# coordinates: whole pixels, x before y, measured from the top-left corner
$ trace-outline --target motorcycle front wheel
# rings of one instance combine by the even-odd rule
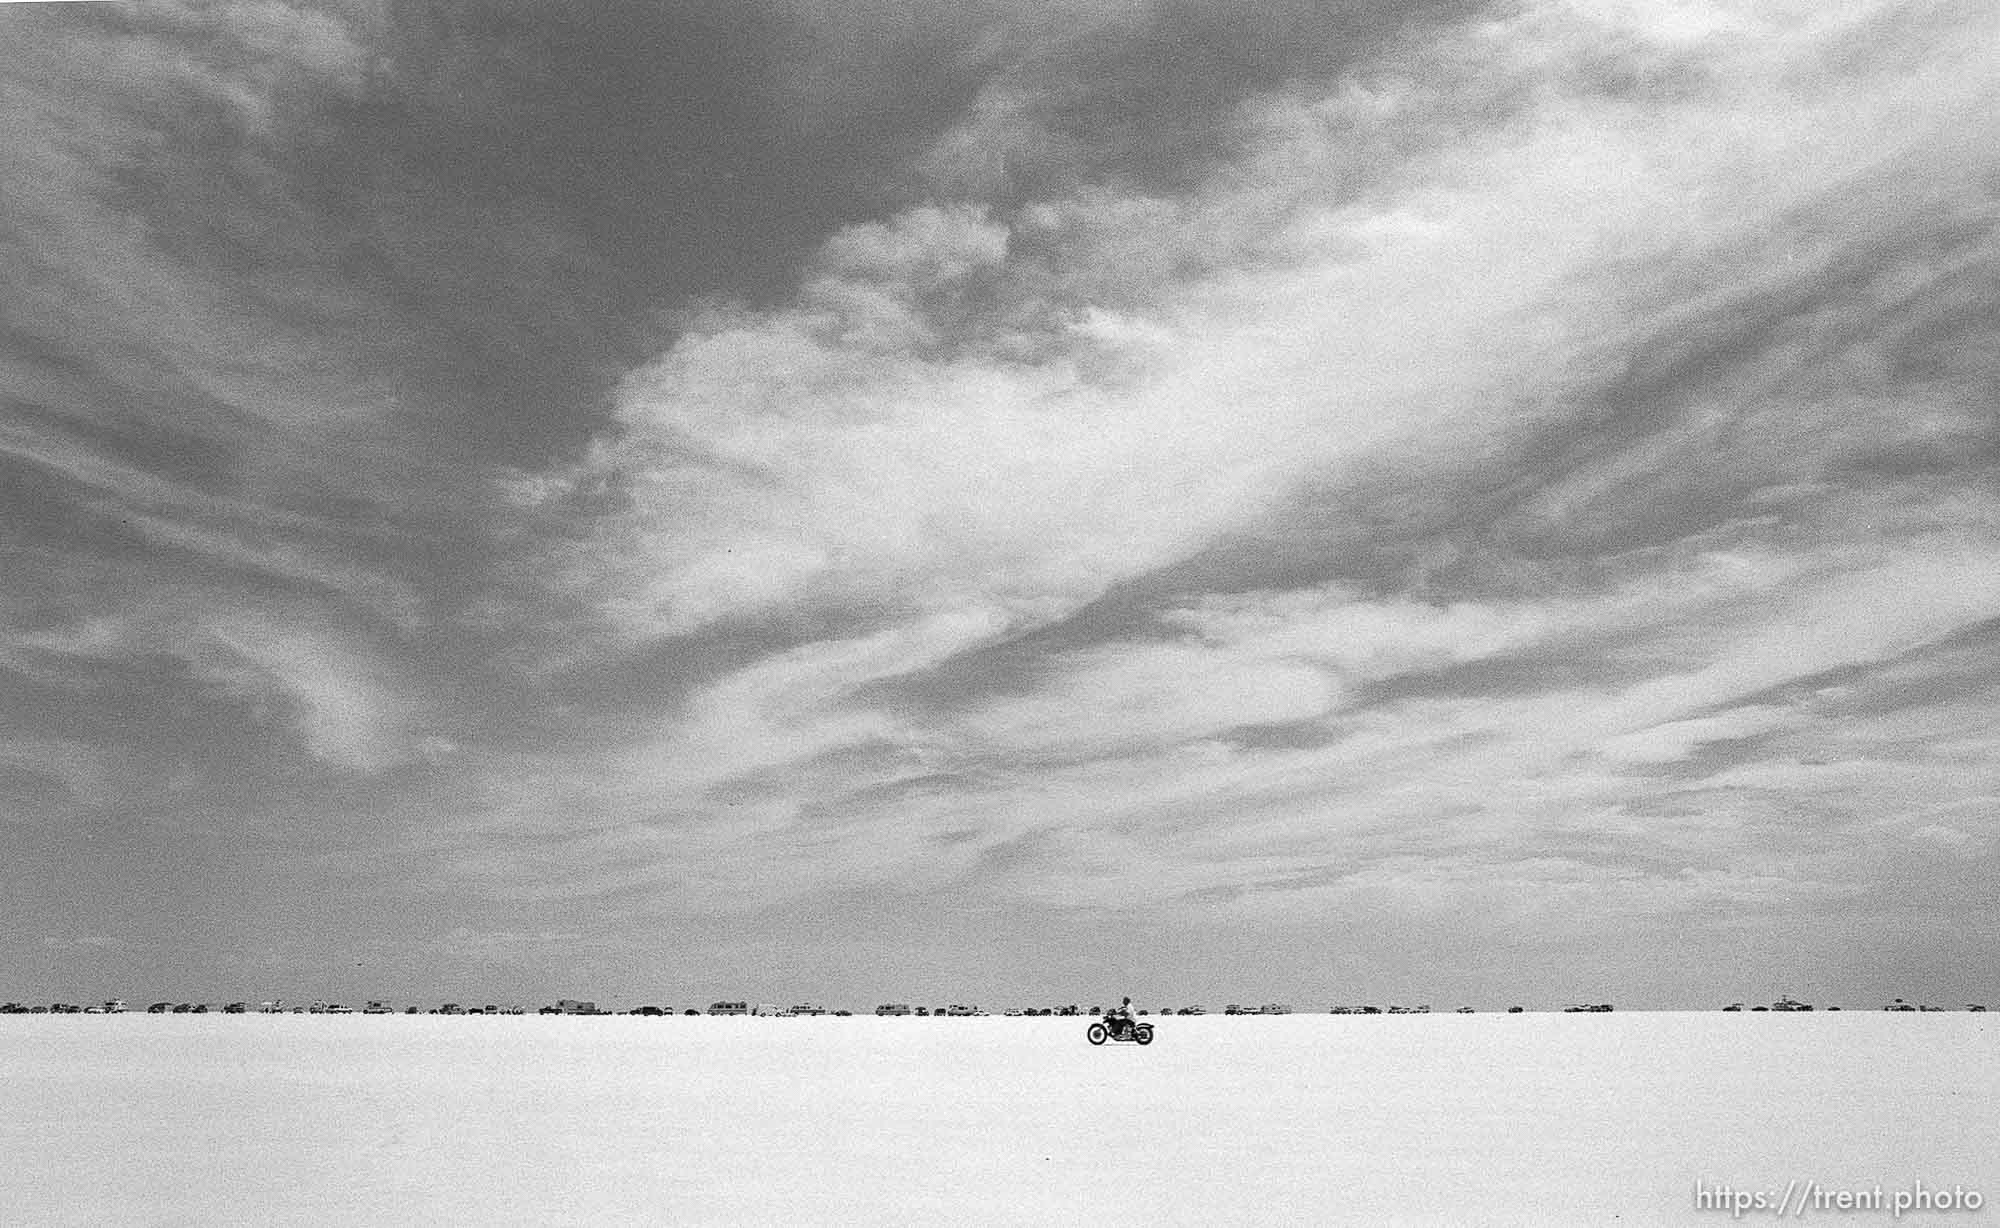
[[[1135,1040],[1141,1045],[1149,1045],[1153,1039],[1153,1029],[1148,1025],[1135,1030]]]
[[[1108,1037],[1108,1030],[1101,1024],[1091,1024],[1087,1032],[1087,1038],[1092,1045],[1103,1045]]]

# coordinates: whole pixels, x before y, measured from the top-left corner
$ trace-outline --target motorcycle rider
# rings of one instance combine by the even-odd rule
[[[1113,1036],[1121,1036],[1130,1032],[1135,1023],[1130,996],[1125,996],[1120,1005],[1106,1011],[1105,1021]]]

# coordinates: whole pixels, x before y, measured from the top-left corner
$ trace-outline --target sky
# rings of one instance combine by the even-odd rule
[[[344,1000],[1055,1004],[1104,1001],[1708,1006],[1792,994],[1828,1005],[2000,998],[2000,79],[1987,0],[1127,0],[184,3],[0,6],[0,999]]]

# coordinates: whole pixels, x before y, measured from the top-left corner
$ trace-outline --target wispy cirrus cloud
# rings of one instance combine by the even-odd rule
[[[1376,882],[1373,901],[1451,897],[1491,865],[1531,864],[1557,831],[1590,830],[1594,855],[1560,862],[1561,899],[1724,914],[1868,892],[1857,861],[1792,875],[1763,815],[1812,811],[1824,790],[1709,781],[1811,750],[1830,724],[1809,699],[1822,675],[1893,668],[1995,615],[1984,529],[1981,278],[1992,267],[1990,174],[1976,150],[1992,92],[1961,36],[1986,18],[1953,5],[1910,14],[1715,5],[1613,9],[1531,4],[1383,52],[1333,79],[1273,88],[1235,112],[1246,145],[1185,192],[1093,185],[1007,205],[929,204],[831,240],[791,306],[698,319],[672,351],[624,385],[618,433],[569,482],[617,491],[571,577],[594,592],[611,643],[766,625],[801,644],[697,690],[646,749],[698,800],[756,792],[767,827],[702,859],[754,895],[804,857],[824,882],[986,882],[995,893],[1071,903],[1300,890],[1409,855],[1458,858],[1463,870]],[[967,119],[1032,145],[1051,113],[989,94]],[[1981,780],[1945,773],[1914,806],[1950,805]],[[1828,815],[1813,856],[1874,838]],[[1923,74],[1883,71],[1856,50],[1883,38]],[[968,195],[995,189],[994,170],[960,166],[945,177]],[[888,639],[927,647],[877,660],[857,647]],[[963,160],[967,138],[949,134],[937,157]],[[1733,869],[1764,843],[1764,870]]]
[[[1927,873],[1972,933],[1991,925],[1993,746],[1995,267],[1993,16],[1980,4],[1525,3],[1497,5],[712,6],[680,13],[183,7],[23,26],[4,97],[38,135],[1,155],[25,198],[0,359],[22,393],[0,420],[11,576],[0,588],[0,662],[28,698],[0,702],[17,804],[267,817],[383,914],[444,901],[466,928],[427,951],[483,961],[478,934],[503,937],[510,968],[557,960],[543,934],[624,941],[664,919],[779,946],[820,919],[965,910],[1026,933],[1116,911],[1197,950],[1216,933],[1277,935],[1281,953],[1334,926],[1366,961],[1410,940],[1436,970],[1509,945],[1569,950],[1602,928],[1636,969],[1662,926],[1686,932],[1689,962],[1747,932],[1823,932],[1835,914],[1915,925],[1903,888]],[[153,790],[114,767],[121,746],[188,758],[193,728],[237,747]],[[113,76],[121,88],[68,113],[55,100]]]

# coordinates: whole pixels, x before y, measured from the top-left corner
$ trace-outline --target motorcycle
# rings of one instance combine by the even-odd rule
[[[1087,1038],[1092,1045],[1101,1045],[1110,1040],[1148,1045],[1153,1042],[1154,1028],[1150,1023],[1138,1022],[1134,1020],[1114,1018],[1092,1022],[1087,1031]]]

